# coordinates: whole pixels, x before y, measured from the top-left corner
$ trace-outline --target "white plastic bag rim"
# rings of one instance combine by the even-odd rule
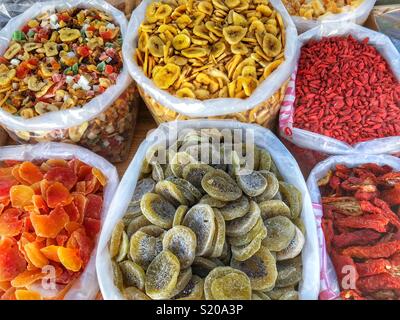
[[[50,112],[33,118],[27,119],[13,115],[0,108],[0,123],[11,130],[18,131],[36,131],[60,129],[65,129],[79,125],[94,118],[112,104],[124,91],[132,81],[129,75],[127,68],[124,66],[117,78],[116,83],[105,91],[106,92],[95,97],[87,103],[79,108],[75,107],[70,109]],[[122,38],[126,34],[127,28],[127,20],[125,16],[122,12],[103,0],[52,0],[54,1],[39,2],[35,3],[27,10],[23,13],[9,20],[7,24],[0,32],[0,55],[4,52],[8,46],[14,31],[19,29],[29,20],[48,10],[59,9],[64,9],[76,7],[82,7],[87,8],[94,7],[112,15],[116,23],[118,23],[120,28]]]
[[[312,170],[307,180],[307,185],[313,206],[317,204],[317,208],[322,208],[321,196],[318,185],[318,180],[324,177],[329,169],[333,169],[336,164],[343,164],[350,167],[355,167],[367,163],[375,163],[379,165],[389,165],[396,171],[400,171],[400,159],[390,155],[365,155],[344,155],[332,156],[318,163]],[[326,256],[326,261],[321,261],[321,279],[326,277],[330,282],[330,286],[325,288],[321,287],[321,291],[326,290],[336,294],[338,299],[339,293],[339,286],[334,268],[330,258],[326,250],[325,242],[320,242],[319,247],[321,251],[319,255],[321,258]],[[318,212],[323,209],[314,209],[315,216],[318,216]],[[319,223],[316,218],[318,230],[322,230]],[[323,268],[324,264],[327,268]]]
[[[287,139],[300,147],[329,154],[340,154],[363,153],[371,154],[392,153],[400,151],[400,141],[399,136],[385,137],[357,143],[352,146],[345,142],[326,136],[302,129],[292,126],[292,136],[288,136],[283,132],[280,133]],[[323,37],[352,35],[355,39],[362,40],[367,37],[369,38],[369,43],[373,45],[385,59],[389,65],[395,77],[400,81],[400,54],[391,41],[386,35],[358,25],[351,22],[326,22],[304,33],[299,36],[299,43],[300,51],[302,46],[310,40],[320,39]]]
[[[105,300],[119,300],[124,298],[113,282],[111,262],[108,247],[108,243],[115,224],[124,216],[133,193],[139,176],[139,172],[146,152],[151,146],[160,143],[159,132],[167,133],[171,130],[178,131],[188,128],[199,129],[206,128],[255,130],[255,142],[259,145],[261,139],[268,147],[269,151],[277,166],[286,181],[294,183],[301,191],[303,195],[303,205],[301,217],[306,226],[306,243],[303,249],[303,279],[299,287],[300,298],[306,300],[313,300],[318,299],[320,266],[319,264],[317,231],[309,194],[302,174],[296,161],[287,149],[271,131],[258,125],[246,124],[232,120],[202,120],[175,121],[161,124],[157,129],[147,136],[146,140],[142,142],[121,181],[110,207],[110,212],[104,224],[100,238],[97,253],[96,267],[101,291]]]
[[[136,48],[138,29],[144,19],[147,6],[155,0],[143,0],[139,6],[132,13],[128,26],[129,31],[126,35],[123,46],[123,54],[125,62],[131,76],[146,93],[159,103],[167,108],[189,117],[201,117],[218,116],[245,111],[253,108],[270,98],[283,84],[289,77],[294,68],[295,63],[298,52],[297,30],[294,24],[282,2],[278,0],[269,0],[273,6],[281,15],[285,25],[286,29],[285,61],[258,86],[251,96],[245,99],[231,98],[220,98],[210,99],[202,101],[197,99],[179,98],[157,87],[151,79],[144,75],[142,68],[138,66],[134,58],[134,53]]]
[[[103,225],[108,213],[111,201],[117,188],[119,181],[117,170],[111,163],[98,155],[82,147],[70,144],[51,142],[45,142],[32,145],[26,145],[8,146],[0,147],[0,160],[14,160],[25,161],[55,159],[62,159],[66,160],[74,158],[81,160],[91,166],[98,168],[107,178],[107,184],[104,189],[103,202],[103,207],[101,215],[101,224]],[[69,289],[64,298],[66,300],[90,300],[95,298],[99,290],[96,273],[95,261],[96,259],[97,243],[91,254],[91,257],[85,269],[80,276]],[[100,239],[98,234],[97,239]]]

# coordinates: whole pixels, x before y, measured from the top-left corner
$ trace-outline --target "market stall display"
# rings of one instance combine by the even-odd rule
[[[318,286],[318,262],[309,258],[316,255],[315,223],[310,216],[310,204],[297,165],[271,132],[258,126],[242,124],[234,121],[199,121],[189,120],[160,126],[141,146],[122,181],[111,209],[113,213],[104,225],[98,250],[97,269],[102,293],[106,299],[152,299],[185,297],[197,299],[234,298],[284,299],[288,298],[315,299]],[[231,150],[232,146],[227,137],[235,130],[243,135],[253,133],[256,144],[254,151],[255,166],[247,171],[245,159],[252,161],[253,153],[241,156]],[[226,163],[200,162],[195,160],[200,148],[208,148],[203,156],[216,147],[225,147]],[[246,289],[241,293],[235,293],[235,286],[226,286],[225,297],[223,283],[226,276],[228,282],[235,279],[246,284]],[[267,272],[256,276],[252,271],[252,264],[259,259],[264,262]],[[162,274],[169,279],[164,289],[159,290],[153,286]],[[161,161],[163,154],[168,154],[169,161],[164,165]],[[164,271],[158,269],[161,263],[170,266]],[[234,140],[239,144],[245,141],[251,146],[250,140]],[[193,290],[183,290],[187,285],[194,286]],[[298,293],[294,291],[299,282]],[[220,286],[221,292],[213,287]]]
[[[400,263],[399,258],[400,248],[398,238],[400,223],[400,219],[397,212],[399,201],[398,183],[400,163],[398,159],[390,156],[364,156],[357,158],[349,156],[334,156],[320,163],[311,173],[307,183],[310,190],[317,221],[320,245],[321,273],[321,299],[334,299],[339,298],[352,300],[367,299],[384,299],[397,300],[399,296],[400,281],[399,272]]]
[[[294,26],[280,1],[234,1],[226,5],[221,1],[201,1],[180,5],[162,1],[153,3],[146,0],[134,11],[128,27],[130,31],[125,39],[123,50],[125,61],[131,75],[138,84],[139,91],[157,123],[178,119],[201,118],[232,118],[240,121],[260,124],[269,127],[273,126],[287,81],[293,68],[293,61],[297,51],[297,35]]]
[[[94,277],[95,249],[101,225],[118,182],[118,178],[114,167],[102,158],[82,148],[64,144],[47,143],[31,146],[1,147],[0,163],[0,299],[34,300],[39,299],[92,299],[96,296],[98,289],[96,278]]]
[[[0,68],[0,94],[1,100],[0,121],[13,138],[20,142],[58,141],[80,144],[97,152],[115,162],[123,160],[130,142],[136,118],[136,91],[123,65],[121,48],[126,28],[126,20],[122,13],[101,0],[85,1],[76,0],[67,2],[55,1],[33,5],[30,9],[10,21],[6,27],[1,31],[2,39],[0,46],[2,52]]]

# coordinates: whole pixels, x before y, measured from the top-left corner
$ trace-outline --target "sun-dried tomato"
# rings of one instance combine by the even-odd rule
[[[375,275],[361,278],[357,281],[357,286],[360,290],[368,292],[372,292],[377,291],[383,289],[396,290],[400,289],[400,277],[394,276],[388,273],[383,273]]]
[[[380,238],[381,234],[375,231],[366,229],[358,230],[352,232],[337,234],[339,235],[334,235],[332,242],[333,246],[337,248],[343,248],[351,246],[356,246],[372,244]]]
[[[386,242],[377,244],[372,246],[356,246],[347,248],[342,251],[343,255],[354,257],[352,258],[364,259],[387,258],[400,251],[400,243],[399,239],[394,241]]]
[[[356,266],[360,277],[370,276],[382,273],[390,272],[389,271],[391,267],[391,263],[389,260],[385,259],[371,259],[361,263],[356,263]]]

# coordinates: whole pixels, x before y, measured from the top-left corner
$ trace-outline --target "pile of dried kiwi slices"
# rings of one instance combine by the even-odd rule
[[[245,299],[280,300],[298,299],[298,285],[302,278],[302,265],[301,252],[304,245],[304,226],[301,221],[302,195],[296,187],[283,180],[268,151],[257,147],[251,148],[254,161],[254,170],[241,174],[246,156],[231,150],[229,158],[221,156],[228,150],[223,142],[221,131],[214,129],[200,130],[189,130],[181,134],[176,142],[167,149],[157,146],[149,150],[141,171],[141,175],[125,216],[116,225],[110,241],[110,254],[112,259],[114,282],[127,299],[190,299],[194,300]],[[230,159],[229,164],[212,164],[199,161],[199,150],[208,150],[210,159]],[[166,165],[157,159],[160,154],[166,155]],[[216,145],[212,141],[222,141]]]

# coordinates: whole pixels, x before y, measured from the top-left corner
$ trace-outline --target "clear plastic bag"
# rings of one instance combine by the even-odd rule
[[[281,106],[279,118],[279,132],[282,137],[288,140],[287,145],[301,165],[304,169],[305,173],[317,163],[327,156],[337,154],[352,154],[356,153],[379,154],[393,154],[400,151],[400,137],[389,137],[377,139],[359,143],[352,146],[342,141],[309,131],[293,127],[293,121],[295,109],[294,103],[295,99],[295,90],[296,70],[292,75],[290,79],[284,100]],[[396,78],[400,80],[400,54],[396,49],[388,37],[382,34],[352,23],[335,23],[323,24],[299,36],[300,47],[312,39],[318,39],[329,36],[340,36],[351,35],[358,40],[362,40],[368,37],[369,43],[373,45],[387,61],[391,68]]]
[[[356,24],[361,25],[366,21],[369,15],[375,4],[376,0],[364,0],[358,7],[354,8],[350,8],[341,13],[337,14],[327,14],[322,16],[317,19],[311,20],[298,16],[291,16],[293,20],[299,34],[309,30],[322,24],[326,22],[331,22],[333,21],[342,23],[343,22],[352,22]]]
[[[176,97],[157,87],[152,80],[145,76],[142,70],[133,59],[136,48],[139,27],[145,16],[145,10],[152,0],[144,0],[133,13],[128,26],[129,32],[124,40],[123,51],[124,59],[130,74],[139,85],[139,92],[158,123],[170,121],[176,119],[180,120],[192,118],[231,118],[246,122],[251,122],[263,125],[270,125],[270,120],[275,118],[279,110],[279,103],[283,98],[282,94],[292,71],[298,54],[297,31],[289,15],[281,2],[277,0],[269,1],[282,16],[286,29],[285,61],[260,84],[251,96],[245,99],[231,98],[223,98],[204,100],[181,98]]]
[[[79,108],[74,108],[46,113],[36,117],[28,119],[13,115],[4,110],[0,109],[0,123],[18,142],[58,141],[81,144],[105,155],[112,161],[122,161],[125,154],[119,154],[122,149],[128,149],[134,127],[137,109],[136,102],[136,89],[128,87],[134,86],[126,68],[123,68],[116,80],[116,84],[107,89],[105,93],[95,97]],[[49,10],[79,7],[94,7],[109,13],[120,26],[122,36],[126,35],[127,21],[124,14],[103,0],[71,0],[67,1],[53,0],[54,1],[36,2],[21,14],[9,20],[8,24],[0,31],[0,52],[3,53],[7,47],[14,31],[22,27],[29,19]],[[87,136],[95,134],[98,141],[109,135],[120,135],[118,142],[126,144],[125,148],[118,147],[113,151],[108,144],[94,143],[83,134],[88,129]],[[113,108],[118,112],[118,119],[123,123],[125,118],[129,118],[129,125],[123,126],[116,126],[115,119],[103,119],[113,112]],[[100,122],[104,122],[98,130],[90,131],[90,122]],[[82,132],[83,139],[69,135],[74,131]],[[114,126],[114,132],[106,132],[108,126]],[[126,101],[126,106],[121,107],[121,99]],[[5,7],[11,10],[14,7],[10,4]]]
[[[317,299],[319,288],[319,264],[316,227],[308,192],[303,177],[295,160],[274,134],[270,131],[257,125],[245,124],[236,121],[226,120],[189,120],[187,121],[179,121],[162,124],[159,128],[152,132],[140,146],[135,156],[122,179],[110,208],[111,213],[103,225],[98,247],[96,264],[100,286],[104,299],[112,300],[117,299],[124,299],[118,288],[114,284],[108,243],[115,225],[125,214],[138,180],[141,167],[147,151],[151,147],[164,141],[170,144],[174,142],[178,132],[188,128],[199,129],[206,128],[251,130],[254,135],[254,140],[257,146],[268,150],[285,180],[294,185],[300,190],[303,196],[303,206],[301,216],[306,228],[306,242],[302,252],[303,266],[303,277],[299,291],[301,299]]]
[[[116,168],[103,158],[86,149],[81,147],[63,143],[55,143],[50,142],[46,143],[40,143],[33,145],[8,146],[0,148],[0,160],[10,160],[27,161],[53,159],[69,159],[76,158],[88,164],[101,170],[101,171],[107,179],[107,184],[104,190],[103,207],[101,216],[103,224],[109,211],[109,207],[118,185],[119,180]],[[69,300],[87,300],[94,299],[98,292],[99,288],[97,280],[95,263],[96,257],[96,246],[92,252],[90,260],[84,271],[81,275],[71,287],[65,295],[64,299]],[[40,287],[35,289],[40,290],[44,290]]]
[[[340,291],[335,270],[326,250],[324,234],[321,225],[321,219],[323,215],[321,197],[318,185],[317,186],[318,180],[322,178],[326,175],[327,171],[334,168],[336,164],[343,164],[350,167],[358,166],[364,163],[375,163],[379,165],[388,165],[392,167],[397,171],[400,171],[400,160],[395,157],[387,155],[345,155],[341,156],[332,156],[317,165],[311,172],[307,180],[307,186],[310,193],[312,204],[317,225],[317,231],[319,244],[321,273],[321,285],[319,299],[328,300],[338,299]]]

